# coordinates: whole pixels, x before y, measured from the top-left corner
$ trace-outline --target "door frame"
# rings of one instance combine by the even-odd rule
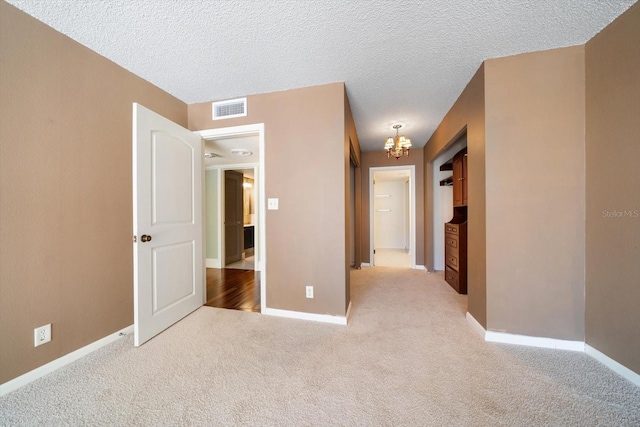
[[[221,202],[224,201],[223,186],[221,182],[223,178],[222,171],[231,169],[235,170],[242,169],[254,169],[254,176],[258,182],[258,212],[256,224],[258,238],[256,244],[256,257],[255,269],[260,271],[260,297],[261,313],[264,313],[267,306],[266,301],[266,285],[267,281],[266,262],[266,197],[265,174],[265,128],[264,123],[253,124],[196,131],[205,141],[218,138],[241,136],[258,135],[259,143],[259,163],[234,164],[209,167],[209,171],[215,168],[218,172],[218,237],[218,257],[224,263],[224,229],[222,225],[224,221]],[[206,217],[203,226],[206,230]],[[206,286],[205,288],[205,301],[206,299]]]
[[[243,169],[253,169],[255,181],[259,184],[254,189],[254,195],[257,187],[261,184],[258,176],[259,170],[259,163],[247,163],[245,164],[239,164],[212,166],[204,169],[217,171],[217,181],[218,185],[217,192],[218,222],[217,226],[219,239],[218,240],[218,250],[220,265],[213,268],[224,268],[226,263],[225,260],[226,255],[225,248],[225,244],[226,234],[224,224],[226,219],[224,205],[226,195],[224,185],[224,172],[230,170],[237,171]],[[256,263],[255,268],[256,271],[261,271],[260,261],[262,252],[260,247],[256,247],[255,254]],[[261,215],[258,213],[257,220],[255,225],[259,234],[261,229],[260,222]],[[259,194],[256,200],[260,201]]]
[[[219,237],[218,242],[221,266],[222,269],[227,265],[226,250],[226,225],[227,220],[226,215],[227,199],[226,190],[227,176],[226,172],[231,171],[240,174],[242,181],[240,185],[241,190],[242,200],[240,215],[244,220],[243,210],[244,208],[244,175],[239,173],[239,169],[231,169],[223,168],[218,173],[219,177],[218,182],[218,193],[219,199],[217,204],[218,208],[219,228],[223,229],[218,234]],[[247,167],[241,169],[253,169],[255,175],[257,172],[254,167]],[[240,241],[244,242],[244,232]],[[207,170],[215,170],[215,167]],[[240,260],[243,259],[241,254]]]
[[[400,166],[369,167],[369,222],[370,228],[369,232],[370,252],[370,262],[371,266],[375,266],[374,259],[374,201],[375,197],[374,186],[374,178],[375,172],[395,170],[410,170],[410,176],[409,184],[410,198],[409,216],[410,226],[410,244],[409,253],[412,269],[416,269],[416,200],[415,165],[404,165]]]

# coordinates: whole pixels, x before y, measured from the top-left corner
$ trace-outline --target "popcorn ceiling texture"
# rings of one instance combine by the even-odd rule
[[[363,151],[381,149],[385,138],[393,133],[392,123],[406,122],[402,131],[418,147],[423,146],[484,59],[584,43],[633,4],[634,0],[510,0],[496,1],[440,0],[366,1],[322,0],[310,1],[276,0],[261,1],[247,0],[211,1],[179,0],[6,0],[15,6],[187,103],[215,100],[341,81],[345,81]]]

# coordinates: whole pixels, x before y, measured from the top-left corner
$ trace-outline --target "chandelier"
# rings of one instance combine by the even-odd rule
[[[399,136],[399,129],[403,126],[400,124],[396,124],[392,126],[396,131],[396,135],[395,138],[391,137],[387,138],[384,147],[387,152],[387,157],[389,158],[392,156],[398,159],[404,155],[409,156],[409,152],[411,145],[410,139],[403,136]]]

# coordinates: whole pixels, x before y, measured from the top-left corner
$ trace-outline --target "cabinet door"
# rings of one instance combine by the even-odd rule
[[[463,206],[463,193],[462,189],[463,175],[463,164],[462,160],[463,156],[456,156],[453,160],[453,206]]]
[[[461,180],[462,186],[462,204],[463,206],[467,206],[468,194],[468,181],[467,177],[468,173],[467,164],[467,154],[465,153],[462,157],[462,182]]]

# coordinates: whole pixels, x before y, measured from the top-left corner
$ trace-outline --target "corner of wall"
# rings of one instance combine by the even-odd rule
[[[640,169],[637,164],[640,157],[640,145],[638,141],[640,125],[637,119],[640,115],[640,81],[637,76],[640,65],[640,3],[636,3],[585,44],[586,124],[586,208],[585,337],[589,347],[640,375],[640,312],[637,306],[640,297],[638,251],[640,239],[640,186],[631,184],[640,182]]]

